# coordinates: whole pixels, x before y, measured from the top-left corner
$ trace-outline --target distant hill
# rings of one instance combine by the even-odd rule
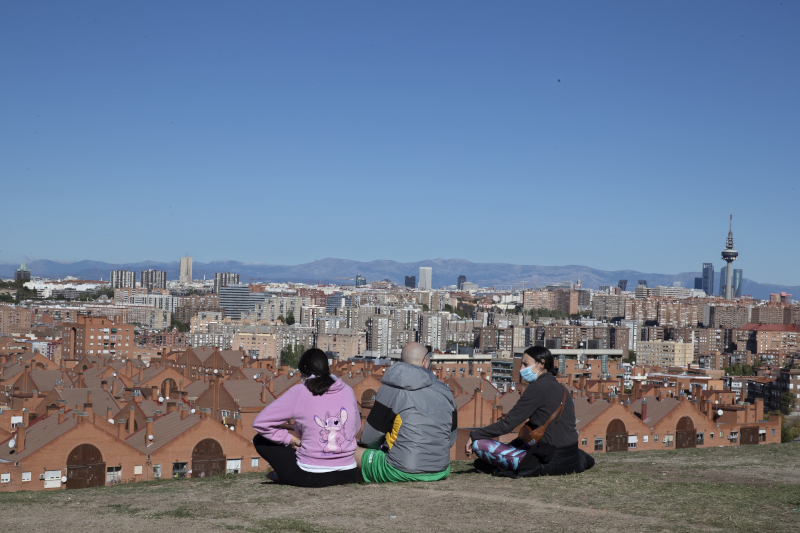
[[[527,287],[580,279],[584,287],[596,289],[601,285],[616,286],[619,279],[627,279],[629,290],[636,286],[638,280],[645,279],[650,287],[658,285],[670,286],[677,280],[683,287],[692,288],[700,272],[687,272],[676,274],[643,273],[631,270],[605,271],[579,265],[553,266],[519,265],[500,263],[475,263],[461,259],[436,259],[407,263],[385,260],[363,262],[333,258],[326,258],[304,264],[292,265],[251,264],[235,261],[193,262],[193,277],[212,279],[215,272],[229,271],[240,274],[242,282],[256,281],[323,283],[344,281],[335,278],[354,278],[358,272],[369,281],[387,279],[402,285],[405,275],[417,275],[420,266],[433,267],[433,287],[454,285],[461,274],[483,287],[520,287],[524,281]],[[86,279],[109,279],[111,270],[122,269],[138,271],[151,268],[166,271],[169,279],[177,279],[179,275],[179,261],[166,263],[150,261],[136,263],[116,264],[87,260],[71,263],[63,263],[47,260],[35,260],[25,263],[34,275],[55,278],[70,276]],[[743,293],[766,300],[770,293],[785,291],[800,297],[800,287],[761,283],[744,278]],[[0,277],[11,278],[18,264],[0,263]],[[719,286],[718,274],[714,288]]]

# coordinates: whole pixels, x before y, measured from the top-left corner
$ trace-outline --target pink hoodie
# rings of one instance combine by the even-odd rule
[[[255,430],[269,440],[286,445],[290,443],[292,435],[285,429],[278,427],[294,418],[296,436],[301,439],[301,446],[296,453],[298,463],[322,467],[338,467],[347,466],[354,463],[354,455],[357,445],[356,435],[361,428],[361,420],[359,408],[352,388],[337,378],[326,393],[320,396],[313,396],[303,383],[296,384],[265,408],[256,418],[253,424]]]

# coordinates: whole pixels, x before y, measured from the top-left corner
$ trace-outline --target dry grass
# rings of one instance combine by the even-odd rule
[[[577,476],[511,480],[477,474],[469,463],[454,463],[449,480],[429,484],[359,485],[325,489],[300,489],[267,483],[261,473],[190,480],[169,480],[76,491],[0,493],[0,531],[89,531],[99,528],[123,531],[172,530],[322,533],[348,531],[523,531],[540,529],[550,531],[754,531],[796,531],[800,520],[800,444],[788,444],[661,452],[644,452],[598,455],[595,469]]]

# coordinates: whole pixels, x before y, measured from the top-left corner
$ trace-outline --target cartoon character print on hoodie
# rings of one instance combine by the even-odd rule
[[[323,420],[315,414],[314,419],[316,424],[322,428],[319,432],[321,437],[320,442],[324,444],[323,453],[338,453],[342,451],[342,445],[345,441],[350,443],[353,439],[347,439],[344,426],[348,418],[347,410],[342,407],[338,415],[331,416],[330,412],[326,412]]]

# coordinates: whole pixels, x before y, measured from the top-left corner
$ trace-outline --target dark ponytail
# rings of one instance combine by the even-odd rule
[[[554,365],[554,358],[549,349],[541,346],[534,346],[525,350],[525,354],[529,356],[537,362],[543,365],[545,370],[551,373],[555,376],[558,374],[558,369]]]
[[[317,348],[311,348],[303,353],[298,364],[298,370],[303,374],[307,376],[315,375],[314,377],[305,379],[305,385],[310,392],[315,396],[320,396],[326,393],[335,381],[331,375],[327,357],[324,351]]]

